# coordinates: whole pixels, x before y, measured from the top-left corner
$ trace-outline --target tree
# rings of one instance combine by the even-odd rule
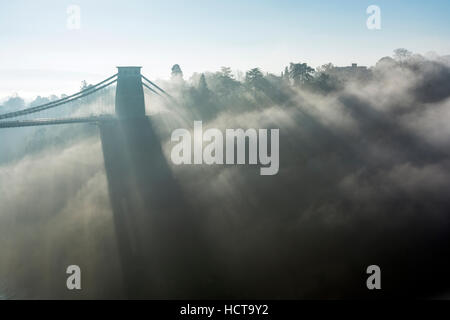
[[[315,71],[314,69],[310,67],[305,63],[290,63],[289,72],[290,77],[294,80],[294,84],[298,86],[312,80],[313,76],[312,75]]]
[[[317,68],[317,72],[322,73],[328,73],[333,69],[334,69],[335,66],[331,63],[326,63],[328,64],[325,64]]]
[[[202,73],[199,80],[198,86],[198,90],[201,96],[205,97],[209,95],[210,93],[210,91],[207,85],[206,79],[204,74]]]
[[[30,107],[34,107],[37,106],[42,105],[51,101],[52,100],[46,97],[37,96],[30,104]]]
[[[376,64],[375,66],[377,69],[384,68],[386,69],[395,67],[396,63],[396,61],[392,58],[388,56],[381,58]]]
[[[412,52],[404,48],[399,48],[394,50],[394,58],[398,61],[402,63],[409,59],[412,55]]]
[[[5,107],[5,112],[14,111],[16,111],[24,108],[25,107],[25,103],[24,99],[23,99],[17,95],[16,95],[12,97],[11,97],[6,101],[3,104],[4,109]]]
[[[171,70],[171,74],[172,78],[183,78],[183,73],[180,66],[177,64],[173,65],[173,66]]]
[[[336,90],[340,87],[340,81],[334,76],[326,72],[319,72],[314,78],[313,84],[312,88],[319,91],[327,93]]]
[[[233,75],[232,74],[231,68],[229,67],[221,67],[221,73],[223,77],[227,78],[234,79]]]
[[[227,67],[222,67],[220,73],[219,71],[216,75],[218,81],[218,85],[217,92],[220,95],[228,95],[234,90],[239,87],[240,83],[234,79],[233,75],[232,74],[231,68]]]
[[[88,85],[86,80],[83,80],[81,83],[80,90],[82,91],[86,89],[87,89]]]
[[[246,73],[245,80],[246,84],[247,83],[254,88],[255,88],[259,87],[264,78],[263,74],[262,73],[259,68],[254,68],[252,69]]]
[[[283,75],[282,73],[282,77],[285,81],[289,82],[290,77],[289,72],[289,70],[287,66],[286,66]]]
[[[81,83],[80,90],[81,88],[81,91],[88,89],[94,86],[92,84],[88,84],[86,80],[83,80]]]

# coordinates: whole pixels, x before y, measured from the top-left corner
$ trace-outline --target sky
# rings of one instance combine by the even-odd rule
[[[133,0],[124,1],[110,0],[33,1],[21,0],[10,1],[0,0],[0,99],[16,94],[29,98],[39,95],[69,93],[78,91],[81,81],[97,82],[115,73],[115,65],[143,65],[143,73],[152,79],[169,78],[172,64],[179,63],[187,79],[193,72],[216,71],[225,66],[244,71],[257,66],[265,71],[279,74],[289,62],[305,62],[314,67],[330,62],[336,65],[349,65],[354,62],[370,66],[382,57],[390,55],[395,48],[403,47],[420,54],[432,51],[442,55],[450,54],[450,0],[410,1],[362,0],[322,1],[261,0],[195,1],[167,0],[163,1]],[[381,11],[381,30],[369,30],[365,24],[369,16],[365,10],[371,5],[378,5]],[[80,7],[80,29],[67,28],[71,17],[67,10],[72,4]]]

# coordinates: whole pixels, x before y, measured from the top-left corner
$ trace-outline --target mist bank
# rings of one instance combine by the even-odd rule
[[[186,82],[176,67],[171,80],[157,82],[174,97],[168,100],[147,93],[146,99],[148,112],[161,140],[167,161],[189,204],[201,216],[198,228],[212,249],[210,258],[218,262],[217,278],[210,280],[222,287],[221,296],[227,298],[317,298],[374,297],[365,287],[367,265],[377,264],[381,267],[383,297],[441,297],[449,291],[449,202],[447,192],[450,186],[450,132],[447,120],[450,114],[450,68],[444,61],[412,55],[382,59],[362,77],[351,74],[342,75],[331,66],[313,72],[304,67],[288,67],[282,76],[253,71],[240,80],[226,68],[219,72],[199,74]],[[58,130],[43,128],[44,142],[59,136],[69,136],[74,138],[49,147],[43,142],[34,153],[23,152],[0,165],[0,235],[2,242],[0,273],[4,287],[18,295],[29,297],[78,297],[65,292],[63,264],[78,260],[88,275],[83,296],[89,298],[120,297],[121,291],[114,232],[98,132],[87,126],[67,126]],[[242,165],[175,165],[169,157],[174,143],[169,139],[174,129],[185,128],[193,132],[193,122],[202,119],[204,129],[262,128],[279,130],[279,173],[273,176],[260,176],[258,167]],[[36,138],[30,134],[31,146]]]

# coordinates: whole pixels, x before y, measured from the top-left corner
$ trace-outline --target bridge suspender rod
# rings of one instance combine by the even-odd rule
[[[116,82],[118,80],[114,80],[104,85],[99,87],[94,90],[90,90],[86,92],[82,95],[68,100],[62,101],[58,103],[46,106],[42,106],[41,105],[39,109],[31,108],[0,116],[0,119],[10,118],[38,112],[52,108],[74,101],[94,93]]]
[[[147,78],[146,77],[142,75],[142,78],[146,81],[151,85],[155,87],[159,90],[166,95],[171,98],[171,96],[166,92],[162,89]]]
[[[145,87],[154,93],[160,96],[161,96],[159,93],[146,84],[144,83],[142,83],[144,87]]]
[[[95,92],[108,86],[117,81],[117,79],[105,85],[101,86],[103,84],[116,77],[118,75],[116,74],[88,88],[77,93],[58,100],[54,101],[38,106],[14,112],[7,113],[2,115],[0,115],[0,119],[4,119],[11,118],[23,115],[37,112],[55,107],[75,100],[91,94]]]
[[[116,79],[114,80],[95,89],[96,90],[89,91],[80,96],[78,96],[69,100],[65,101],[37,110],[30,112],[26,112],[28,110],[23,110],[25,113],[24,114],[34,113],[37,112],[52,108],[74,101],[92,94],[100,90],[105,88],[114,83],[118,81]]]

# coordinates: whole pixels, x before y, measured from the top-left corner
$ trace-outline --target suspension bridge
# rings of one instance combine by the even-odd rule
[[[112,76],[94,85],[89,86],[79,92],[54,101],[16,111],[0,114],[0,128],[11,128],[50,125],[82,123],[101,123],[120,120],[142,118],[146,117],[145,111],[144,88],[148,90],[151,94],[162,96],[171,97],[168,93],[147,78],[141,74],[141,67],[118,67],[118,72]],[[115,87],[115,100],[113,97]]]
[[[118,73],[77,93],[46,103],[16,111],[0,114],[0,128],[14,128],[36,126],[81,123],[97,123],[102,149],[110,203],[112,211],[125,296],[131,298],[167,298],[177,299],[200,296],[211,287],[210,280],[215,276],[209,275],[215,268],[205,269],[213,263],[208,260],[209,254],[203,235],[199,230],[199,216],[186,200],[178,181],[173,175],[164,153],[152,117],[147,116],[145,108],[145,93],[159,95],[174,101],[168,93],[141,74],[141,67],[118,67]],[[59,269],[64,270],[68,265],[61,260],[57,262]],[[78,261],[81,266],[90,262]]]

